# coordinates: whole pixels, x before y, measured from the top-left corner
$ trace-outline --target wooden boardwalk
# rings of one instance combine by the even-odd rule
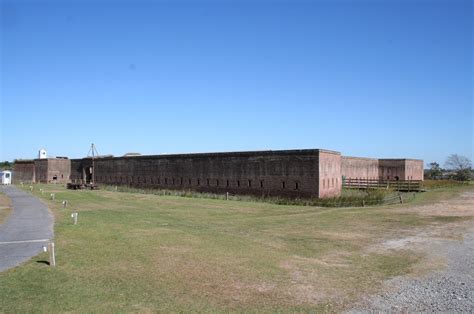
[[[420,192],[424,190],[423,185],[421,180],[384,180],[370,179],[345,178],[343,181],[343,188],[354,189],[391,189],[399,191],[408,192],[414,191],[415,192]]]

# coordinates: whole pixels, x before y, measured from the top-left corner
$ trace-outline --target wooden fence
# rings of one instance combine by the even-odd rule
[[[414,191],[419,192],[423,190],[423,186],[422,181],[412,180],[384,180],[370,179],[366,179],[344,178],[343,181],[343,187],[351,189],[379,189],[383,188],[388,189],[393,189],[399,191]]]

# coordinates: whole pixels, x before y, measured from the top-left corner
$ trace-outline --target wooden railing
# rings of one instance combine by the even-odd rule
[[[399,191],[422,191],[423,189],[422,181],[414,180],[388,180],[366,179],[362,178],[358,179],[354,178],[344,178],[343,181],[343,188],[360,189],[378,189],[382,188],[389,189],[393,189]]]

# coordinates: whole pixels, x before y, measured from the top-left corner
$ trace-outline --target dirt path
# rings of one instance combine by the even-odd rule
[[[443,264],[438,270],[419,276],[400,276],[385,282],[383,291],[378,294],[365,297],[351,312],[373,311],[390,312],[472,312],[474,308],[474,220],[470,219],[461,223],[453,223],[437,228],[422,231],[416,235],[388,241],[379,245],[378,249],[384,248],[390,250],[414,249],[425,252],[428,257],[428,262]],[[415,207],[410,209],[418,211],[423,215],[474,217],[474,190],[461,194],[458,198],[431,205]]]

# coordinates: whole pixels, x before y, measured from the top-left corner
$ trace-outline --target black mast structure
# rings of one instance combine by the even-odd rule
[[[94,143],[92,143],[87,156],[92,158],[92,166],[91,173],[92,175],[91,180],[91,184],[95,184],[95,158],[99,156],[99,155],[95,146]]]

